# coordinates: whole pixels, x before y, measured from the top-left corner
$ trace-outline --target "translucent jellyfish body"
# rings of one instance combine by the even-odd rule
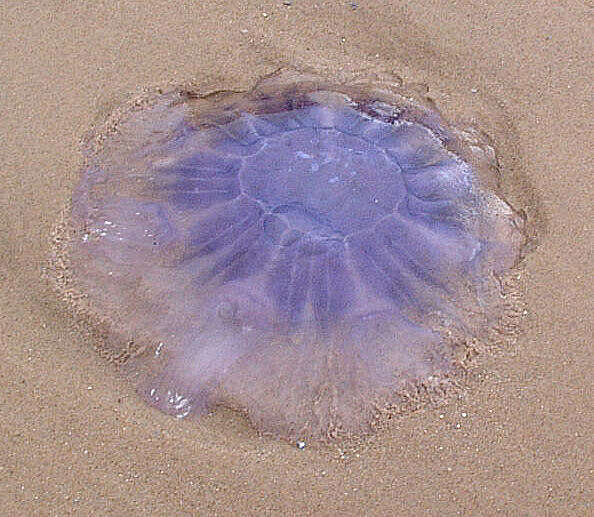
[[[291,438],[366,432],[380,409],[398,402],[402,394],[422,386],[436,388],[455,371],[467,342],[481,339],[500,324],[506,310],[498,278],[517,263],[524,241],[522,220],[490,187],[496,168],[490,148],[448,124],[430,104],[414,99],[391,85],[371,80],[354,84],[332,84],[321,79],[284,73],[264,80],[249,92],[220,92],[207,95],[182,90],[155,95],[113,117],[110,127],[89,140],[86,165],[73,198],[68,253],[70,282],[85,296],[87,310],[108,326],[114,338],[147,345],[129,364],[145,399],[162,410],[181,417],[223,405],[244,412],[258,429]]]

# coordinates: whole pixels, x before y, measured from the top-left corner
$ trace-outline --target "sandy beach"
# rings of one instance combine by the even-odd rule
[[[0,364],[0,512],[4,515],[490,515],[591,515],[594,496],[592,358],[592,168],[592,6],[582,1],[488,2],[311,1],[94,2],[78,3],[7,1],[0,8],[0,221],[0,338],[3,354]],[[204,418],[178,420],[147,406],[115,369],[95,352],[81,325],[74,322],[41,274],[51,252],[51,234],[77,181],[82,159],[79,142],[86,131],[127,97],[144,89],[189,83],[242,89],[284,65],[340,79],[360,72],[397,74],[408,84],[425,85],[445,114],[473,123],[490,134],[501,154],[503,181],[509,182],[512,202],[517,188],[535,235],[522,270],[526,309],[522,332],[513,346],[479,359],[469,381],[447,404],[396,417],[359,445],[346,448],[308,444],[303,448],[258,434],[243,417],[224,409]]]

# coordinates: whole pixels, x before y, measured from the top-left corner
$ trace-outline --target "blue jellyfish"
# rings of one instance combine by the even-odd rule
[[[461,131],[443,119],[434,106],[378,79],[338,85],[317,77],[284,71],[260,81],[251,91],[202,94],[182,89],[147,96],[110,119],[86,144],[86,163],[73,196],[68,243],[68,278],[92,314],[110,329],[113,339],[141,344],[126,364],[146,401],[178,417],[206,412],[219,405],[242,411],[259,430],[294,439],[366,433],[381,409],[396,405],[406,392],[439,389],[458,368],[467,343],[486,338],[506,316],[500,279],[518,264],[525,241],[521,217],[491,186],[498,169],[491,149],[478,133]]]

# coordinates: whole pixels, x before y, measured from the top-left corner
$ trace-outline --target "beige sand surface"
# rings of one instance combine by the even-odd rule
[[[359,0],[356,10],[346,1],[293,0],[290,6],[281,1],[109,2],[4,1],[0,6],[0,352],[0,515],[589,515],[593,514],[592,283],[592,10],[586,2],[554,0],[524,2],[420,0],[413,2]],[[527,258],[527,330],[512,350],[482,361],[479,379],[444,408],[431,408],[397,419],[360,448],[346,453],[309,446],[303,449],[258,436],[242,419],[223,410],[201,421],[178,421],[148,408],[83,339],[39,276],[49,250],[49,234],[76,180],[81,159],[76,142],[93,121],[124,95],[140,86],[207,79],[242,86],[281,64],[308,66],[328,75],[364,68],[394,70],[408,78],[452,92],[440,100],[456,109],[485,97],[499,103],[509,117],[507,167],[524,170],[539,199],[547,224],[538,248]]]

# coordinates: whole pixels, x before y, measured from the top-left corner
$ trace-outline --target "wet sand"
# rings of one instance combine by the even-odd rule
[[[120,3],[117,11],[110,3],[92,2],[85,7],[63,7],[53,3],[6,2],[0,9],[1,72],[0,216],[4,230],[0,238],[0,339],[2,344],[0,414],[0,505],[5,515],[228,515],[587,515],[592,512],[592,312],[592,150],[592,106],[591,9],[582,2],[533,2],[529,8],[498,2],[414,2],[307,2],[280,2]],[[334,77],[360,70],[397,72],[408,82],[427,83],[445,109],[464,117],[466,106],[480,104],[487,128],[504,148],[503,169],[524,178],[532,193],[528,216],[539,220],[538,245],[525,259],[526,310],[525,330],[513,347],[479,361],[468,386],[443,407],[431,407],[393,420],[359,448],[342,450],[308,445],[303,449],[259,435],[240,417],[222,409],[206,419],[177,421],[148,407],[86,341],[40,275],[50,250],[50,234],[75,183],[82,158],[77,143],[84,132],[129,93],[147,86],[193,82],[233,87],[247,85],[281,65],[303,66]]]

